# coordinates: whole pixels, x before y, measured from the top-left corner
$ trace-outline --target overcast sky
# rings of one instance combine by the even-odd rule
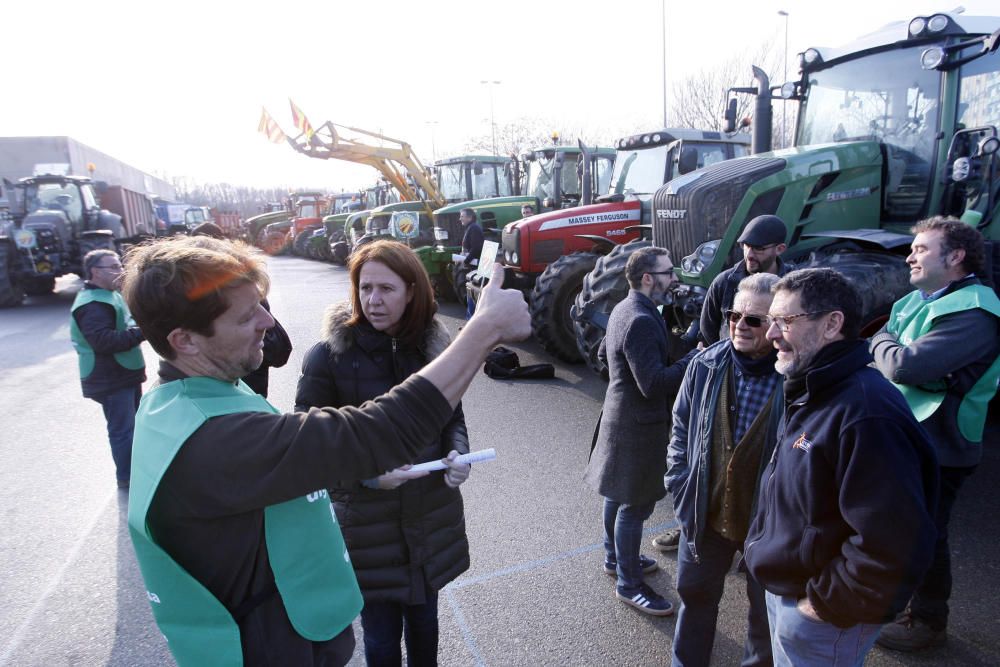
[[[6,2],[0,50],[7,84],[0,119],[0,136],[66,135],[159,176],[185,176],[201,182],[351,189],[371,184],[377,175],[372,168],[302,157],[288,146],[268,143],[256,129],[263,105],[287,133],[295,134],[287,99],[292,98],[316,127],[326,120],[373,130],[410,142],[425,164],[437,157],[460,153],[469,136],[489,133],[490,89],[482,80],[502,82],[492,87],[497,125],[521,117],[540,117],[580,128],[655,128],[663,125],[663,33],[667,44],[667,80],[674,81],[771,40],[783,52],[786,22],[778,10],[788,11],[788,58],[810,46],[837,46],[889,23],[956,7],[922,0],[840,0],[831,4],[807,0],[667,1],[666,29],[661,19],[661,0],[508,0],[498,3],[440,0],[234,2],[175,0],[170,2],[50,0],[44,3]],[[997,13],[997,1],[965,0],[966,15]]]

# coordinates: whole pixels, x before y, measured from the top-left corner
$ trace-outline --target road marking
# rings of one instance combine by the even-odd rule
[[[480,653],[472,631],[466,622],[459,603],[455,599],[452,591],[449,587],[445,592],[446,600],[455,618],[461,632],[467,648],[471,654],[477,667],[485,667],[485,663]]]
[[[23,621],[12,635],[7,646],[0,655],[0,666],[9,664],[13,655],[20,645],[30,626],[53,594],[65,576],[68,569],[77,559],[85,542],[89,539],[102,516],[119,492],[116,488],[109,493],[106,501],[102,503],[95,514],[73,546],[61,567],[32,607]]]

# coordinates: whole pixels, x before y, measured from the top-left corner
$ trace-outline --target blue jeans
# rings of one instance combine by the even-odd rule
[[[822,621],[816,621],[806,617],[797,608],[797,600],[790,596],[778,596],[766,591],[766,602],[771,634],[774,663],[775,667],[861,667],[882,628],[881,624],[860,624],[844,629]]]
[[[107,424],[107,431],[112,455],[116,468],[116,478],[121,481],[128,481],[130,477],[131,457],[135,417],[141,396],[141,384],[114,391],[93,399],[101,404]]]
[[[438,597],[436,592],[428,592],[426,603],[418,605],[408,605],[392,602],[366,602],[361,613],[366,663],[370,667],[394,667],[402,664],[401,637],[405,637],[407,664],[412,667],[432,666],[437,664],[439,628],[438,623]]]
[[[467,299],[466,320],[471,319],[475,312],[476,308],[476,303],[471,295],[467,295]]]
[[[726,539],[707,526],[698,546],[699,562],[695,561],[688,545],[688,536],[683,533],[679,544],[676,589],[681,602],[677,617],[673,646],[672,664],[676,667],[710,665],[720,601],[724,590],[725,579],[737,551],[741,551],[744,544]],[[753,665],[772,665],[772,654],[767,611],[763,589],[747,572],[746,579],[746,592],[749,603],[748,632],[742,665],[746,667]]]
[[[637,592],[644,579],[639,557],[642,538],[643,522],[651,516],[656,502],[639,505],[624,504],[605,498],[603,516],[605,533],[604,542],[607,560],[617,562],[617,585],[620,592],[629,594]]]
[[[947,629],[949,610],[948,602],[952,588],[952,579],[948,530],[951,513],[960,488],[968,477],[975,471],[976,467],[945,467],[940,467],[940,490],[938,504],[935,515],[935,523],[938,535],[935,543],[932,563],[913,595],[910,604],[912,616],[924,622],[933,629],[938,631]]]

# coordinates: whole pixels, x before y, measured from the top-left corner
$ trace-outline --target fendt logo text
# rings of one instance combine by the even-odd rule
[[[668,219],[677,220],[682,219],[686,216],[687,210],[685,209],[676,210],[668,209],[657,210],[657,217],[660,219]]]

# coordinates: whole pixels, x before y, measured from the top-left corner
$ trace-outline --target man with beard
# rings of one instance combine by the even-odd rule
[[[929,440],[900,393],[870,364],[867,342],[858,338],[861,324],[861,297],[847,279],[836,271],[827,268],[792,271],[775,285],[766,334],[778,351],[775,369],[784,376],[785,410],[775,450],[765,474],[755,516],[748,533],[743,555],[750,573],[764,588],[775,665],[861,665],[884,623],[891,621],[903,608],[928,566],[935,535],[933,512],[937,497],[937,462]]]
[[[766,335],[766,316],[772,302],[771,288],[780,278],[767,272],[743,278],[726,318],[729,323],[729,340],[719,341],[694,358],[688,366],[682,387],[674,404],[666,486],[673,497],[675,512],[683,532],[678,554],[677,589],[681,602],[674,634],[672,665],[676,667],[710,665],[719,606],[726,577],[736,552],[742,550],[763,469],[774,448],[783,407],[780,377],[774,370],[776,353]],[[748,575],[745,587],[749,603],[748,632],[742,665],[771,665],[771,651],[763,589]]]
[[[779,256],[785,251],[786,226],[779,217],[772,215],[762,215],[754,218],[747,224],[737,241],[741,246],[744,257],[742,261],[722,272],[713,280],[707,292],[701,314],[699,331],[700,339],[708,346],[729,334],[723,318],[723,312],[731,308],[737,286],[744,277],[761,272],[782,276],[789,271]]]
[[[643,575],[656,569],[656,560],[639,554],[643,523],[652,513],[656,502],[665,496],[663,477],[665,472],[669,422],[669,407],[693,352],[674,365],[668,365],[668,342],[666,325],[656,306],[668,300],[669,289],[675,279],[669,254],[665,249],[650,247],[638,250],[629,257],[625,270],[630,289],[628,295],[611,312],[606,335],[598,354],[609,370],[609,382],[595,444],[585,475],[586,481],[604,497],[605,573],[617,575],[616,598],[648,614],[662,616],[673,614],[673,605],[644,582]]]
[[[912,230],[915,235],[907,261],[911,268],[911,284],[918,289],[896,303],[886,326],[871,339],[870,347],[877,368],[898,387],[933,442],[940,466],[940,497],[935,518],[938,537],[933,549],[933,562],[903,615],[883,630],[878,640],[879,646],[902,651],[916,651],[945,643],[952,583],[948,529],[951,511],[963,482],[972,474],[981,460],[983,434],[989,401],[995,395],[1000,368],[1000,326],[1000,301],[992,289],[983,285],[976,274],[983,274],[985,253],[982,235],[974,228],[954,218],[935,217],[918,223]]]

